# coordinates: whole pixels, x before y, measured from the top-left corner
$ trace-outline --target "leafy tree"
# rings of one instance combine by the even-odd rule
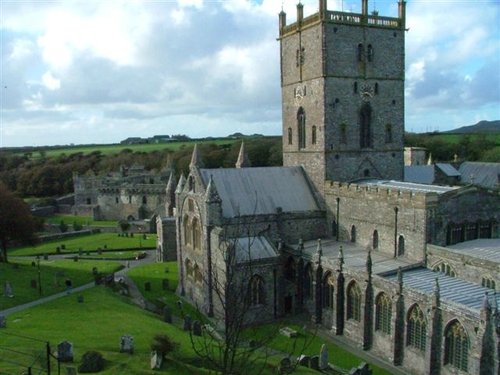
[[[151,346],[151,350],[155,351],[161,355],[164,360],[165,356],[172,352],[176,351],[179,348],[180,344],[172,340],[169,336],[161,334],[154,335],[154,340]]]
[[[7,250],[12,241],[17,241],[25,243],[34,243],[36,239],[35,233],[38,228],[37,222],[33,217],[28,206],[21,199],[17,197],[2,184],[0,182],[0,238],[1,252],[0,261],[8,262]]]

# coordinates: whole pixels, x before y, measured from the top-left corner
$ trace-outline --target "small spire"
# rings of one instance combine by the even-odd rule
[[[398,267],[397,276],[399,288],[399,293],[402,294],[403,288],[403,277],[402,268],[400,267]]]
[[[220,203],[221,199],[216,188],[212,175],[210,175],[210,177],[208,185],[206,191],[206,200],[204,200],[208,203]]]
[[[343,247],[341,246],[339,247],[338,260],[338,271],[341,272],[342,272],[343,268],[344,260]]]
[[[485,292],[485,294],[483,298],[482,309],[488,311],[486,310],[491,310],[491,307],[489,299],[488,292]]]
[[[322,250],[322,246],[321,239],[318,239],[317,242],[317,248],[318,264],[321,265],[322,261],[322,254],[323,254]]]
[[[245,145],[243,141],[242,140],[238,157],[236,164],[236,168],[240,168],[251,167],[251,164],[247,154],[245,150]]]
[[[372,273],[372,265],[371,250],[369,250],[367,255],[366,266],[367,272],[370,276]]]
[[[166,187],[166,189],[167,195],[172,192],[175,192],[176,185],[177,181],[176,180],[175,175],[172,171],[170,174]]]
[[[190,165],[190,168],[198,167],[199,168],[203,167],[202,159],[201,158],[198,148],[197,144],[195,144],[193,150],[191,161],[189,167]]]
[[[175,193],[181,193],[184,188],[184,187],[186,183],[186,179],[184,175],[185,174],[181,174],[179,181],[176,188]]]

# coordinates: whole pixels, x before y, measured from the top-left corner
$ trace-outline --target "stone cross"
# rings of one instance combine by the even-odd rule
[[[319,368],[321,370],[327,369],[329,367],[328,362],[328,349],[326,345],[324,344],[323,344],[320,351]]]

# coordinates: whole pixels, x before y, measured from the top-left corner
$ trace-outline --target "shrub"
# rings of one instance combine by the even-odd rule
[[[153,350],[159,353],[164,357],[168,354],[177,350],[178,349],[180,344],[176,342],[174,342],[171,338],[166,335],[162,334],[157,334],[156,336],[155,334],[153,341],[151,345],[151,350]]]
[[[92,373],[99,372],[103,370],[105,365],[105,361],[101,353],[94,351],[87,351],[82,357],[81,363],[77,370],[81,373]]]

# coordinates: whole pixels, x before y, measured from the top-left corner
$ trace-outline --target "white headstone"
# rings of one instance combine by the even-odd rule
[[[328,362],[328,349],[326,345],[324,343],[321,348],[320,354],[319,365],[319,369],[322,370],[326,369],[329,367]]]

